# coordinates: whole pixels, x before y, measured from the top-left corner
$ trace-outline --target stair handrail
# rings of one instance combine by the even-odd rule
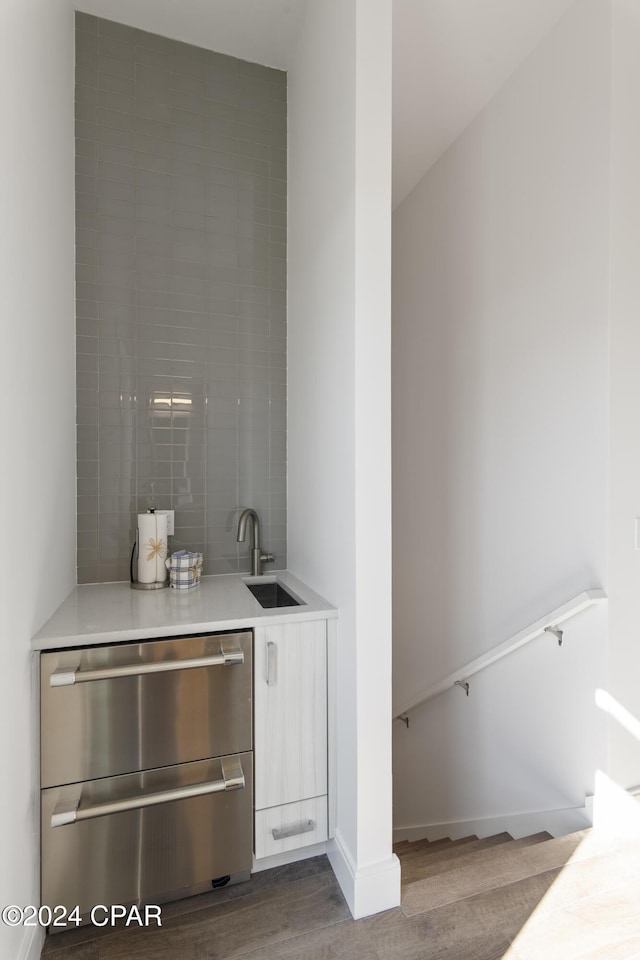
[[[469,686],[468,681],[470,677],[513,652],[546,632],[553,634],[562,646],[563,632],[558,629],[558,625],[593,605],[606,602],[608,598],[605,590],[597,588],[584,591],[517,633],[459,669],[448,675],[434,685],[406,700],[401,709],[395,713],[394,720],[403,720],[408,727],[408,712],[443,692],[458,685],[469,695]]]

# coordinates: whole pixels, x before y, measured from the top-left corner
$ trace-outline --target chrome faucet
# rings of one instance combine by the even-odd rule
[[[251,576],[262,576],[262,562],[274,562],[274,556],[268,553],[264,554],[262,552],[260,534],[260,520],[255,510],[251,508],[247,508],[242,511],[239,518],[237,533],[237,542],[244,542],[246,537],[246,528],[248,519],[252,519],[252,537],[250,555],[251,553]]]

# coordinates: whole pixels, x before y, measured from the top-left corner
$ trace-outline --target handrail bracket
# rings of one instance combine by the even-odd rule
[[[563,630],[553,626],[548,626],[544,628],[545,632],[548,632],[552,634],[556,637],[558,641],[558,645],[561,647],[563,643]]]
[[[465,691],[467,698],[469,695],[470,686],[469,682],[461,680],[454,681],[454,686],[458,686]]]

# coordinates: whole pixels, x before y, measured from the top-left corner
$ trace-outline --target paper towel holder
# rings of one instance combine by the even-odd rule
[[[134,576],[134,559],[138,546],[139,532],[136,525],[136,534],[132,548],[130,559],[130,585],[132,589],[141,590],[155,590],[169,587],[169,580],[161,581],[156,581],[148,583],[139,582]],[[155,513],[155,509],[151,508],[146,512]]]

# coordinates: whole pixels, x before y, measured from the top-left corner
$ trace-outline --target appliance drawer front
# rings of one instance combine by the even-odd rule
[[[249,872],[252,862],[252,753],[204,761],[41,791],[42,878],[42,904],[78,906],[83,917],[97,904],[125,904],[141,900],[151,902],[169,892],[179,897],[182,890],[221,876]],[[183,799],[161,800],[170,795],[183,794]],[[77,821],[71,821],[76,808]]]
[[[252,632],[246,632],[193,637],[49,652],[41,655],[41,785],[49,787],[252,750]]]
[[[296,849],[327,840],[328,836],[328,812],[327,795],[256,811],[255,818],[255,855],[256,859]]]

